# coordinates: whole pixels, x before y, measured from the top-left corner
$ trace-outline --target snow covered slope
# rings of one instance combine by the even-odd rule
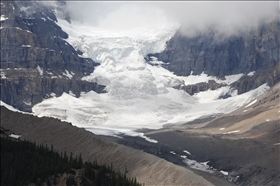
[[[166,41],[172,37],[179,25],[170,25],[164,29],[135,29],[131,30],[110,32],[110,31],[83,25],[75,22],[69,23],[63,20],[59,20],[59,24],[63,30],[69,34],[67,41],[73,45],[76,49],[83,52],[83,57],[88,57],[101,64],[95,70],[92,74],[83,78],[86,81],[96,82],[106,86],[107,93],[103,94],[98,94],[92,91],[83,94],[78,98],[66,93],[59,97],[55,97],[47,99],[33,107],[33,112],[39,116],[47,116],[54,117],[70,122],[78,127],[82,127],[97,134],[114,135],[121,133],[125,133],[129,135],[143,135],[134,131],[143,128],[157,129],[169,124],[181,124],[203,116],[230,112],[238,108],[254,99],[267,90],[269,87],[265,84],[257,89],[241,95],[237,95],[237,92],[231,89],[228,85],[233,82],[238,80],[243,74],[230,76],[226,77],[226,80],[222,80],[202,74],[198,76],[181,77],[177,76],[158,65],[151,65],[145,61],[145,56],[150,53],[160,52],[164,49]],[[174,86],[190,84],[200,82],[207,82],[213,80],[219,83],[223,83],[226,85],[218,90],[202,92],[191,96],[184,91],[173,88]],[[233,97],[225,99],[219,99],[220,96],[229,95]],[[154,59],[154,64],[160,64],[160,60]]]

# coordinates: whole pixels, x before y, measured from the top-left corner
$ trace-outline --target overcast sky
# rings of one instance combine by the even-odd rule
[[[167,28],[173,28],[179,25],[181,26],[181,31],[187,36],[193,36],[199,33],[207,32],[211,29],[226,36],[241,33],[256,27],[259,24],[264,21],[270,21],[274,19],[279,19],[279,2],[275,1],[269,2],[262,2],[258,1],[254,2],[250,1],[246,2],[239,1],[235,2],[200,2],[202,1],[192,2],[188,1],[184,2],[170,2],[166,1],[160,2],[94,2],[88,2],[84,1],[78,2],[67,1],[69,11],[71,15],[72,19],[80,21],[93,26],[115,30],[125,30],[139,27],[148,28],[156,28],[160,29]]]

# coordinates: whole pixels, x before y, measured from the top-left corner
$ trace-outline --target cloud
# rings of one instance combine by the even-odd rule
[[[173,17],[180,22],[181,26],[181,30],[185,35],[190,36],[194,35],[198,33],[205,32],[212,30],[220,34],[227,36],[240,33],[241,32],[245,32],[257,27],[261,23],[265,21],[270,21],[276,18],[277,14],[279,14],[278,2],[241,2],[243,1],[235,2],[178,2],[175,4],[170,3],[166,5],[162,4],[162,8],[166,11],[167,14]]]
[[[171,20],[170,16],[163,11],[160,7],[155,6],[155,4],[147,2],[68,2],[68,10],[73,20],[85,23],[100,28],[110,30],[128,30],[140,28],[148,30],[149,29],[171,29],[175,26],[177,28],[180,26],[176,20]]]
[[[279,2],[276,1],[272,2],[244,2],[240,1],[236,2],[188,2],[190,1],[182,2],[119,2],[75,2],[67,1],[68,9],[73,20],[79,21],[99,27],[115,30],[125,30],[138,28],[155,29],[174,28],[179,24],[181,25],[180,30],[185,35],[190,37],[200,33],[205,33],[211,30],[219,34],[226,36],[234,35],[248,31],[253,28],[257,27],[261,23],[265,21],[270,21],[274,19],[279,19]]]

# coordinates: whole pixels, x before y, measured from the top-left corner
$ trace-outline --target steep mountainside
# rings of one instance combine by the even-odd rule
[[[257,29],[243,35],[237,36],[232,36],[223,40],[219,40],[215,37],[214,33],[210,33],[197,36],[193,38],[188,38],[177,32],[171,40],[167,42],[167,47],[163,52],[151,55],[149,57],[153,56],[164,62],[162,66],[178,75],[188,76],[189,74],[198,75],[204,72],[204,73],[211,76],[223,77],[228,75],[241,73],[246,74],[253,72],[251,75],[243,76],[238,83],[231,86],[237,88],[239,94],[246,92],[255,88],[264,83],[268,83],[269,87],[275,85],[280,79],[279,49],[280,23],[279,21],[275,21],[268,24],[263,24]],[[197,93],[196,89],[201,89],[202,86],[207,90],[208,88],[215,89],[215,85],[203,85],[200,84],[183,87],[186,91],[192,94]]]
[[[30,111],[33,105],[40,102],[44,99],[55,95],[59,96],[64,92],[71,92],[79,97],[80,92],[94,90],[100,93],[103,91],[103,86],[93,83],[82,81],[80,77],[90,74],[98,64],[87,58],[78,57],[81,53],[75,49],[64,40],[69,36],[56,24],[57,20],[54,14],[56,7],[46,7],[42,2],[24,1],[10,1],[1,3],[1,100],[21,110]],[[68,20],[67,13],[63,16]],[[63,6],[62,2],[59,6]]]

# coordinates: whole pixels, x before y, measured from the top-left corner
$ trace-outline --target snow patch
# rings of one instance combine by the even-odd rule
[[[221,128],[218,130],[224,130],[226,128]]]
[[[31,47],[31,45],[22,45],[22,47]]]
[[[0,71],[1,79],[6,79],[5,72],[2,71],[2,68]]]
[[[147,141],[153,143],[158,143],[158,141],[154,139],[152,139],[144,135],[144,133],[132,132],[131,130],[130,132],[126,132],[125,135],[136,137],[139,137],[143,138]]]
[[[1,15],[0,20],[1,21],[7,20],[9,18],[4,16],[6,15]]]
[[[221,170],[220,171],[221,173],[226,176],[229,174],[228,172]]]
[[[224,80],[223,80],[213,76],[209,76],[203,72],[199,75],[191,75],[193,74],[193,70],[189,76],[179,76],[178,78],[181,80],[183,80],[185,85],[190,85],[199,83],[203,82],[207,83],[211,80],[213,80],[217,83],[229,85],[233,83],[234,82],[238,81],[244,74],[236,74],[227,76],[226,75]]]
[[[191,155],[191,153],[189,151],[185,150],[183,152],[189,155]]]
[[[210,167],[208,167],[210,166],[206,164],[209,162],[200,162],[202,163],[195,161],[197,160],[184,159],[183,162],[187,164],[187,166],[194,169],[199,170],[206,172],[212,173],[216,172]]]
[[[204,91],[194,94],[195,95],[193,97],[197,98],[201,103],[204,102],[208,102],[214,100],[216,100],[222,96],[227,95],[227,94],[230,95],[232,91],[230,87],[228,86],[224,86],[226,87],[222,87],[216,90],[210,90],[210,89],[206,91]]]
[[[1,100],[0,101],[0,105],[5,107],[9,110],[14,112],[18,112],[24,114],[33,115],[33,114],[25,112],[23,112],[7,104]]]
[[[253,101],[244,107],[246,108],[256,103],[257,101],[257,99]]]
[[[254,75],[255,71],[253,71],[249,73],[246,75],[250,77]]]
[[[67,72],[62,74],[70,79],[72,79],[73,76],[72,73],[69,73],[68,70],[65,70],[65,72]]]
[[[232,131],[224,133],[225,134],[229,134],[236,133],[240,132],[240,130],[234,130],[236,131]]]
[[[170,151],[171,154],[175,155],[177,154],[173,151]]]
[[[24,104],[30,106],[31,104],[31,102],[29,101],[25,102],[27,101],[23,101]]]
[[[69,91],[69,95],[73,96],[73,97],[77,96],[71,91]]]
[[[16,139],[18,139],[22,136],[20,135],[11,134],[8,136]]]
[[[39,71],[41,77],[42,75],[43,77],[43,70],[38,64],[37,66],[37,70]]]

